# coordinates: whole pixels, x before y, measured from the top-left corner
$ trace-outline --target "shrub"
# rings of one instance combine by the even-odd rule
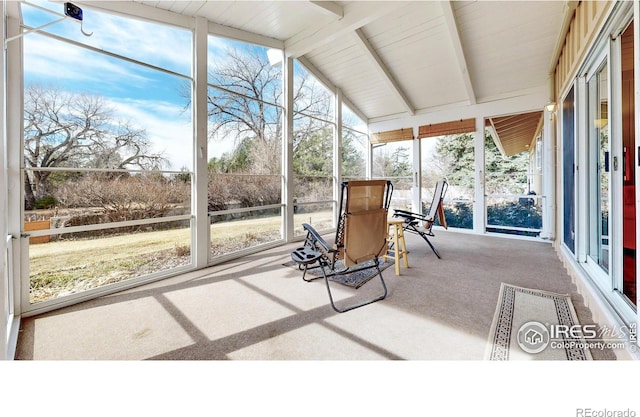
[[[56,191],[56,196],[59,203],[63,208],[77,209],[70,219],[65,221],[66,226],[77,226],[91,224],[164,217],[168,215],[190,213],[190,185],[182,181],[169,179],[157,174],[150,175],[121,176],[105,175],[87,175],[79,179],[68,181]],[[166,224],[151,225],[134,228],[114,229],[108,233],[128,232],[142,228],[163,228]],[[100,235],[99,231],[93,234]]]
[[[52,196],[46,196],[36,200],[34,205],[34,209],[40,210],[41,209],[48,209],[52,208],[57,204],[56,199]]]
[[[175,206],[189,206],[190,190],[189,185],[179,181],[173,181],[158,175],[146,175],[122,176],[113,178],[96,176],[84,176],[79,181],[70,181],[66,183],[58,190],[57,195],[59,202],[68,208],[101,208],[113,215],[113,220],[128,220],[140,218],[140,214],[135,215],[131,213],[143,211],[145,215],[141,217],[161,217]]]
[[[254,175],[246,174],[224,174],[211,172],[209,176],[208,191],[208,211],[224,210],[230,208],[235,205],[242,207],[255,207],[265,205],[276,204],[281,201],[281,180],[279,176]]]
[[[179,257],[187,256],[190,255],[190,246],[188,245],[176,245],[174,251],[175,255]]]
[[[445,216],[449,227],[471,229],[473,228],[473,215],[472,204],[468,203],[462,203],[458,202],[453,205],[453,207],[447,206],[444,207]]]
[[[542,226],[542,214],[540,206],[533,205],[527,202],[508,202],[487,206],[487,221],[489,225],[540,229]],[[452,206],[445,206],[445,214],[448,225],[451,227],[473,229],[473,216],[472,205],[467,203],[456,203]],[[488,228],[492,231],[499,231],[505,233],[501,228]],[[512,234],[527,234],[527,232],[513,231]]]
[[[487,220],[489,225],[517,227],[540,229],[542,226],[542,218],[541,207],[529,204],[522,204],[518,202],[507,202],[488,206],[487,209]]]

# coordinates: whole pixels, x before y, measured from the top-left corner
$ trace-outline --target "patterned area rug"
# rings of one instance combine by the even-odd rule
[[[569,295],[519,287],[502,283],[500,295],[494,317],[485,358],[491,360],[591,360],[592,356],[581,330],[573,304]]]
[[[377,271],[375,267],[369,267],[373,265],[373,261],[366,262],[360,266],[348,268],[347,270],[344,266],[343,261],[339,260],[336,263],[334,270],[340,272],[334,275],[328,276],[329,280],[335,282],[357,289],[377,275]],[[380,262],[380,270],[383,271],[395,263],[392,258],[385,261]],[[317,277],[323,277],[320,268],[307,269],[307,275],[311,275]],[[285,266],[298,269],[298,264],[292,260],[283,264]],[[331,272],[329,268],[325,268],[325,272],[329,275]],[[352,272],[350,271],[355,269],[358,269],[356,271]],[[318,266],[316,264],[312,266]],[[363,270],[359,269],[367,268]]]

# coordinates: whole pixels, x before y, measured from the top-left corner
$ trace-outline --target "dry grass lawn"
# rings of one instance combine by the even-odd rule
[[[58,240],[41,244],[33,244],[29,246],[30,292],[30,302],[33,303],[49,299],[172,268],[190,264],[191,228],[180,228],[168,230],[141,232],[105,237]],[[211,256],[225,254],[281,238],[281,216],[272,216],[215,223],[210,226],[211,240]],[[302,233],[301,223],[310,222],[319,228],[331,228],[332,216],[330,211],[295,215],[296,234]]]

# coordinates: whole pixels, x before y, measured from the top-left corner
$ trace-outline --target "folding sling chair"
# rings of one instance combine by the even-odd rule
[[[438,258],[441,258],[438,252],[429,239],[429,237],[435,236],[432,227],[438,218],[440,225],[447,229],[447,224],[442,203],[448,187],[447,181],[445,179],[437,181],[432,201],[427,214],[423,214],[413,213],[408,211],[396,209],[394,211],[393,217],[401,218],[404,220],[403,227],[405,231],[420,235],[427,243]],[[421,221],[424,224],[420,226]]]
[[[385,253],[387,244],[387,215],[393,189],[391,182],[386,180],[367,180],[342,182],[338,221],[334,244],[330,246],[311,225],[305,223],[303,226],[307,233],[304,246],[294,250],[290,255],[303,271],[303,280],[308,282],[320,278],[324,278],[332,308],[338,312],[344,312],[384,299],[388,292],[380,269],[379,258]],[[339,308],[334,302],[328,277],[353,273],[375,267],[377,273],[372,277],[379,276],[383,293],[374,297],[345,308]],[[304,277],[309,268],[320,268],[323,276],[308,279]]]

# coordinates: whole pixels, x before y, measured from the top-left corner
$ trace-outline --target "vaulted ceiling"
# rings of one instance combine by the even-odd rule
[[[551,92],[551,75],[566,26],[576,2],[570,1],[252,1],[168,1],[146,0],[120,1],[78,1],[77,3],[148,17],[159,13],[180,19],[203,17],[209,21],[209,28],[233,37],[233,33],[256,34],[255,42],[283,48],[286,55],[297,59],[326,83],[341,90],[346,101],[365,121],[372,123],[418,114],[524,96],[538,91]]]
[[[566,1],[260,1],[165,1],[135,0],[139,4],[188,16],[202,16],[215,23],[282,41],[287,55],[300,59],[337,87],[357,110],[370,121],[428,112],[447,107],[461,106],[523,95],[532,90],[549,87],[550,75],[568,6]]]

